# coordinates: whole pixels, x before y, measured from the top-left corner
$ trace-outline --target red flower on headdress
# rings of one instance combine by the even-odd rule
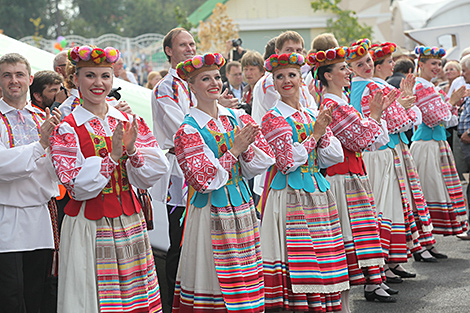
[[[289,56],[288,54],[283,54],[279,56],[278,60],[280,64],[284,65],[288,64]]]
[[[387,45],[385,46],[384,46],[382,50],[383,50],[383,54],[386,55],[391,53],[390,48],[391,47]]]
[[[377,50],[375,53],[376,58],[382,58],[384,55],[384,51],[382,50]]]
[[[316,60],[320,62],[324,61],[326,59],[326,55],[324,51],[319,51],[316,55]]]
[[[215,56],[212,54],[208,54],[204,55],[204,63],[205,65],[209,65],[209,66],[214,64],[215,60]]]
[[[182,67],[178,67],[177,69],[177,73],[180,77],[184,79],[185,75],[185,73]]]
[[[106,59],[106,55],[104,50],[100,48],[94,48],[91,54],[91,59],[95,62],[93,63],[99,64]]]
[[[326,56],[328,60],[332,60],[335,59],[336,55],[335,50],[333,49],[328,50],[326,52]]]

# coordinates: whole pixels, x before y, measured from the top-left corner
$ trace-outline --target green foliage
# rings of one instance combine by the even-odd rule
[[[174,10],[175,18],[178,24],[178,26],[183,28],[189,31],[191,31],[191,29],[197,28],[198,24],[194,24],[189,21],[187,12],[182,8],[180,6],[176,6]],[[196,43],[199,43],[199,39],[197,35],[198,34],[192,33],[193,37]]]
[[[331,18],[327,20],[327,32],[330,32],[334,34],[340,45],[349,45],[359,39],[364,38],[368,38],[372,40],[372,27],[358,23],[358,18],[355,11],[341,9],[338,5],[342,0],[316,0],[311,2],[311,5],[315,12],[320,10],[323,11],[329,11],[333,13],[337,16],[335,19]]]

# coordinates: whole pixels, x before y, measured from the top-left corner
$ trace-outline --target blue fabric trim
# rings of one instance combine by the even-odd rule
[[[195,192],[190,202],[192,204],[196,207],[201,208],[205,207],[208,204],[209,194],[211,195],[211,205],[217,207],[225,207],[229,205],[226,189],[228,191],[228,195],[232,206],[239,206],[244,202],[250,202],[251,195],[242,176],[238,178],[238,170],[239,164],[236,164],[231,170],[232,178],[234,182],[209,193],[203,193]],[[220,158],[217,142],[212,134],[206,127],[200,128],[193,116],[187,115],[184,120],[183,124],[187,124],[195,128],[199,132],[210,149],[214,154],[215,157]],[[234,129],[238,126],[234,111],[230,109],[228,109],[231,115],[229,115],[229,119]],[[223,133],[228,150],[230,149],[230,145],[229,141],[230,137],[229,133]],[[233,135],[233,131],[229,132]]]
[[[362,118],[364,116],[363,114],[361,102],[363,93],[367,85],[371,83],[370,81],[354,81],[351,83],[350,104],[361,114]]]
[[[445,127],[441,124],[432,128],[423,123],[418,126],[418,127],[416,131],[413,135],[411,139],[413,141],[423,140],[424,141],[437,140],[435,141],[446,140],[447,138],[446,131]]]

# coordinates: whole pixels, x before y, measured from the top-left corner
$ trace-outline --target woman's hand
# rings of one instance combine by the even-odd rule
[[[333,106],[330,107],[326,109],[325,110],[322,104],[320,107],[320,111],[316,119],[314,126],[313,132],[311,136],[314,137],[317,142],[318,142],[323,135],[324,135],[329,124],[331,123],[332,119]]]
[[[110,154],[111,158],[117,163],[118,163],[123,153],[123,142],[124,130],[123,123],[120,121],[116,127],[113,133],[112,138],[112,150]]]
[[[241,130],[238,126],[235,130],[235,134],[232,147],[230,151],[237,159],[240,154],[248,149],[249,145],[255,141],[256,137],[260,131],[260,126],[249,123],[250,124],[246,124]]]
[[[125,101],[119,101],[119,103],[114,107],[118,110],[125,113],[132,115],[133,113],[131,108],[127,102]]]
[[[40,140],[39,142],[45,150],[48,146],[49,148],[50,143],[49,139],[52,133],[52,132],[55,128],[60,122],[60,120],[61,114],[57,107],[53,109],[52,116],[49,108],[45,109],[46,114],[46,118],[40,128]]]
[[[128,122],[125,123],[125,130],[123,136],[123,143],[128,154],[132,155],[136,152],[135,144],[137,137],[138,133],[138,129],[137,118],[135,114],[133,114],[133,119],[132,123]]]
[[[397,101],[398,102],[407,110],[411,108],[414,104],[416,100],[416,97],[414,96],[410,96],[404,97],[402,96],[398,98]]]
[[[406,78],[401,81],[400,84],[400,90],[403,98],[413,96],[413,90],[415,83],[416,78],[415,77],[412,73],[409,73],[406,77]]]
[[[460,88],[453,92],[450,98],[450,101],[449,101],[452,106],[456,106],[456,105],[460,106],[463,101],[463,99],[466,95],[466,85],[460,87]]]
[[[383,92],[381,91],[377,91],[373,96],[371,94],[369,97],[370,99],[369,103],[370,117],[380,123],[380,121],[385,104],[385,99],[383,96]]]
[[[239,101],[238,99],[233,97],[234,96],[228,93],[228,88],[224,90],[224,91],[220,96],[218,100],[218,103],[223,106],[229,108],[237,108],[238,106]]]

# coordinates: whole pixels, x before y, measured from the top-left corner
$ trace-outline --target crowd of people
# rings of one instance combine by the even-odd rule
[[[151,100],[153,129],[124,101],[112,96],[113,77],[132,81],[134,74],[125,70],[119,51],[111,47],[77,46],[55,57],[52,71],[38,71],[32,76],[29,61],[16,52],[0,56],[0,150],[3,156],[0,165],[0,296],[4,312],[161,312],[164,299],[173,312],[349,312],[349,290],[362,284],[366,301],[397,302],[399,290],[389,286],[417,276],[403,266],[412,256],[416,262],[434,263],[449,257],[438,250],[434,235],[455,236],[468,241],[466,203],[462,187],[470,159],[470,50],[463,51],[461,60],[446,60],[443,48],[418,46],[412,55],[395,56],[396,44],[387,42],[373,44],[366,38],[342,47],[331,33],[317,35],[307,53],[303,38],[295,31],[286,31],[268,42],[264,55],[242,49],[240,39],[227,42],[227,52],[197,55],[194,37],[184,28],[174,28],[164,37],[163,48],[170,64],[168,72],[150,72],[147,87],[152,89]],[[167,294],[161,295],[148,233],[153,227],[153,219],[167,218],[152,215],[152,200],[166,204],[170,244],[166,257],[166,274]]]

